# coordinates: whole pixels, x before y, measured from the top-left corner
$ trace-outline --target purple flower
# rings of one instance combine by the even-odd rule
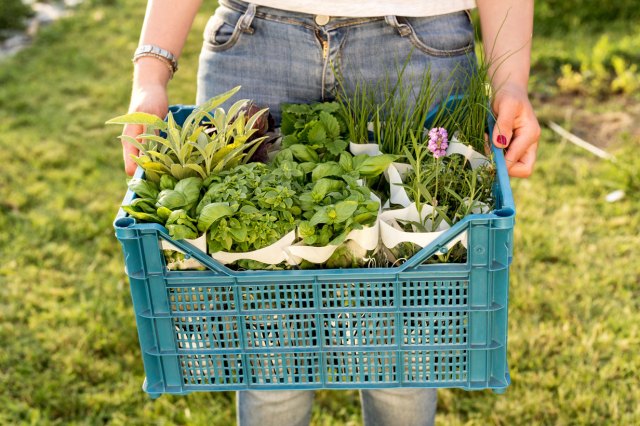
[[[445,156],[448,145],[448,134],[446,129],[442,128],[432,128],[429,132],[429,137],[428,148],[433,154],[434,158],[440,158]]]

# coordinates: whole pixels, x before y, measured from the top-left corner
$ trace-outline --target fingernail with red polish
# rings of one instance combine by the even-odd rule
[[[500,145],[504,147],[507,145],[507,140],[505,136],[500,134],[500,135],[497,136],[497,141],[498,145]]]

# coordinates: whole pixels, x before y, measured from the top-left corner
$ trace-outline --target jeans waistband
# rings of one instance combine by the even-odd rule
[[[363,17],[359,18],[349,17],[330,17],[330,21],[324,25],[318,25],[315,20],[316,15],[284,10],[260,5],[256,5],[255,17],[270,20],[286,23],[301,25],[311,28],[317,28],[322,27],[328,29],[333,29],[341,27],[360,24],[375,21],[381,21],[385,19],[384,17]],[[219,4],[238,12],[246,12],[251,3],[238,0],[219,0]]]

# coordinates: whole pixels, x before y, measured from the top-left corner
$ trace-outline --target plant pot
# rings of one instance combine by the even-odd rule
[[[186,239],[184,240],[205,253],[207,252],[206,236],[202,235],[196,239]],[[160,239],[161,248],[164,250],[172,250],[177,251],[184,254],[184,252],[167,241],[162,239]]]
[[[167,263],[167,268],[170,270],[193,270],[201,268],[203,266],[196,260],[190,257],[180,261],[178,261]],[[206,253],[206,236],[202,235],[196,239],[185,239],[185,241],[189,243],[202,252]],[[172,250],[186,255],[186,253],[166,240],[160,239],[160,243],[162,250]]]
[[[379,240],[380,218],[378,217],[375,223],[371,226],[358,230],[354,230],[349,233],[343,243],[339,245],[329,245],[321,247],[304,245],[302,242],[287,247],[287,251],[298,264],[303,260],[317,264],[321,264],[327,261],[340,246],[347,243],[355,244],[354,248],[360,248],[364,251],[369,251],[374,249],[378,246]]]
[[[253,251],[241,253],[235,253],[219,251],[211,254],[211,257],[223,264],[229,264],[241,260],[253,260],[267,264],[274,265],[286,262],[293,265],[297,264],[291,258],[286,249],[293,244],[296,238],[296,230],[293,230],[276,242],[266,247]]]
[[[414,203],[407,207],[400,209],[383,211],[380,217],[380,230],[382,242],[384,246],[391,249],[401,243],[408,242],[413,243],[422,248],[426,246],[448,230],[450,227],[445,221],[441,221],[436,231],[430,232],[417,232],[405,231],[400,225],[400,221],[420,222],[420,216]],[[447,249],[453,247],[456,243],[461,242],[466,248],[466,231],[453,238],[447,245]],[[425,204],[422,208],[422,218],[429,217],[433,211],[433,207]],[[431,219],[426,219],[426,226],[431,225]]]

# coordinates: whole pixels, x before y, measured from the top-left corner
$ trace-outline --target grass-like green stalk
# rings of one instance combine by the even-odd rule
[[[462,87],[457,87],[448,95],[460,93],[459,99],[453,108],[441,109],[433,121],[432,127],[443,127],[447,129],[450,135],[456,134],[460,141],[469,145],[479,152],[484,152],[487,117],[492,113],[490,109],[490,100],[491,94],[489,72],[489,65],[481,61],[477,64],[472,64],[471,70],[465,73],[463,78]]]
[[[366,81],[361,76],[354,79],[353,89],[349,90],[342,72],[335,67],[333,68],[337,83],[336,99],[341,106],[341,113],[348,129],[351,141],[358,143],[376,142],[380,145],[382,152],[401,155],[405,146],[410,146],[411,139],[410,132],[420,133],[424,127],[424,123],[429,111],[434,105],[439,84],[433,82],[431,72],[427,69],[414,81],[416,77],[406,75],[408,65],[410,60],[410,55],[402,64],[398,64],[393,72],[386,72],[384,77],[377,81]],[[372,124],[373,138],[369,134],[369,123]]]
[[[408,147],[404,147],[406,157],[412,167],[414,179],[408,184],[404,184],[403,187],[412,195],[416,209],[418,213],[421,223],[423,222],[422,217],[423,197],[422,195],[424,192],[421,187],[424,181],[423,170],[423,165],[427,157],[430,153],[423,141],[412,132],[411,135],[412,147],[413,153]]]
[[[369,143],[369,134],[368,125],[374,113],[375,105],[371,103],[371,96],[369,92],[369,85],[361,83],[362,79],[358,79],[352,92],[346,88],[344,79],[339,69],[332,67],[333,71],[336,76],[337,86],[338,92],[336,96],[336,100],[340,105],[341,109],[340,114],[347,128],[350,141],[356,143]]]
[[[411,147],[411,132],[417,134],[422,131],[429,112],[435,107],[438,100],[444,101],[453,95],[460,95],[460,100],[448,108],[440,108],[431,123],[431,127],[445,127],[452,136],[456,131],[461,142],[469,144],[479,152],[484,152],[486,125],[490,109],[490,87],[489,64],[482,60],[478,63],[472,63],[462,75],[461,81],[449,81],[456,75],[460,75],[459,68],[454,69],[447,79],[434,81],[432,74],[428,68],[419,76],[409,75],[407,71],[411,55],[401,64],[397,65],[394,71],[388,72],[378,81],[366,81],[361,76],[354,79],[353,89],[348,90],[343,73],[334,67],[338,89],[335,98],[341,106],[341,112],[349,132],[350,140],[356,143],[377,142],[383,152],[393,154],[403,154],[405,145]],[[475,61],[475,57],[469,56],[468,61]],[[373,127],[370,137],[369,122]]]

